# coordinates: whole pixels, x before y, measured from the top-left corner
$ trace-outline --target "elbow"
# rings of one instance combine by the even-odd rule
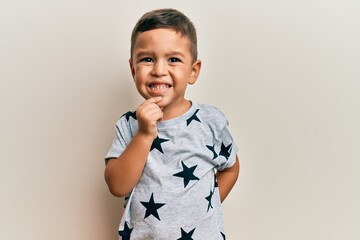
[[[111,194],[115,196],[121,198],[129,195],[133,189],[134,185],[131,184],[126,177],[124,179],[124,174],[120,174],[119,171],[114,171],[114,166],[113,168],[110,161],[106,166],[105,170],[104,175],[106,183]]]
[[[119,198],[127,196],[131,191],[131,189],[129,190],[126,188],[121,184],[112,182],[107,179],[106,178],[106,182],[108,186],[108,188],[111,194],[115,196],[115,197],[119,197]]]
[[[108,186],[110,193],[116,197],[120,197],[119,198],[127,196],[131,191],[126,191],[126,190],[121,188],[108,185]]]
[[[119,182],[114,180],[106,170],[105,172],[105,180],[107,184],[109,190],[111,194],[115,196],[115,197],[119,197],[119,198],[127,196],[131,191],[133,189],[130,189],[130,190],[125,187],[124,184],[119,183]]]

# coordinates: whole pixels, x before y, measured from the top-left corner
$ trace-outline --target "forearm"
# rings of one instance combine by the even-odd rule
[[[132,190],[139,180],[143,171],[150,149],[153,139],[149,138],[149,137],[139,133],[135,133],[134,137],[127,147],[123,152],[117,159],[113,159],[109,161],[105,169],[105,179],[111,193],[116,196],[121,197],[126,196]]]
[[[233,166],[222,171],[218,171],[216,175],[219,189],[221,202],[223,202],[235,184],[237,180],[239,173],[240,169],[240,165],[238,157],[236,155],[236,161],[234,165]]]

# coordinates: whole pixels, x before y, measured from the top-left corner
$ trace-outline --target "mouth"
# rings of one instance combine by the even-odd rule
[[[150,84],[149,87],[151,90],[158,90],[167,89],[171,87],[171,85],[169,84]]]
[[[172,86],[172,85],[164,83],[152,83],[148,85],[149,92],[153,95],[160,95],[168,91]]]

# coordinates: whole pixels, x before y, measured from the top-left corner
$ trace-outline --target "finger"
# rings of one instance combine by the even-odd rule
[[[145,114],[150,111],[160,111],[160,110],[159,106],[155,103],[147,103],[142,105],[138,108],[137,112],[141,114]]]
[[[163,98],[162,96],[161,96],[157,96],[159,97],[154,97],[155,104],[156,103],[160,102]]]
[[[144,104],[140,106],[137,110],[137,113],[136,113],[139,120],[142,119],[144,120],[147,119],[147,121],[156,121],[161,118],[163,114],[161,110],[157,104],[155,103],[147,103],[149,104]]]
[[[157,120],[163,116],[163,112],[161,110],[156,104],[152,104],[152,105],[147,106],[143,109],[142,110],[142,116],[146,116],[150,118],[151,119],[155,119]]]
[[[156,120],[157,121],[163,117],[163,113],[160,109],[159,107],[158,109],[154,109],[148,113],[151,118]]]
[[[155,97],[157,98],[154,103],[158,106],[159,106],[160,110],[163,110],[163,107],[160,107],[159,104],[162,100],[162,99],[161,95],[160,97]]]
[[[161,101],[162,99],[162,97],[160,96],[156,97],[153,97],[148,99],[144,101],[141,105],[147,105],[153,103],[157,103]]]
[[[162,97],[153,97],[155,98],[150,98],[146,100],[140,105],[138,109],[139,111],[148,109],[149,108],[154,108],[154,107],[158,108],[158,104],[156,104],[162,100]]]

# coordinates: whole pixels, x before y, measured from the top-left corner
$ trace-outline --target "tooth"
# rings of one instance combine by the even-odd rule
[[[152,84],[149,86],[151,90],[161,90],[165,89],[170,88],[170,85],[166,84]]]

